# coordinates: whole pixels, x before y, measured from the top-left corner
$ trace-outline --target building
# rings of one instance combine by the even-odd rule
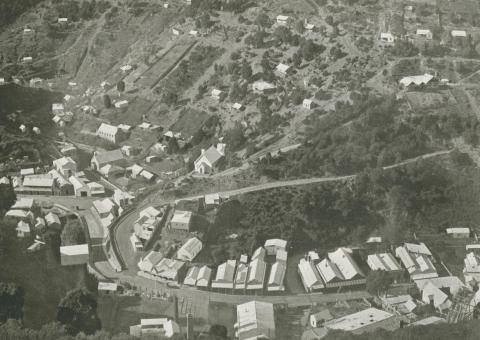
[[[121,100],[114,103],[115,108],[119,109],[127,107],[129,103],[128,100]]]
[[[95,152],[91,160],[91,168],[98,171],[103,167],[108,164],[112,164],[120,166],[123,166],[125,162],[124,156],[120,148],[115,150],[102,152]]]
[[[451,32],[451,36],[454,38],[466,38],[467,36],[467,32],[463,30],[452,30]]]
[[[139,237],[134,233],[133,232],[130,238],[130,241],[132,245],[132,247],[135,252],[139,251],[143,251],[143,244]]]
[[[145,216],[141,216],[135,221],[134,226],[134,234],[141,240],[146,241],[150,240],[158,225],[160,221],[160,220],[154,217]]]
[[[175,210],[174,214],[170,222],[170,228],[176,230],[178,230],[189,231],[192,217],[192,212],[189,211]]]
[[[185,264],[185,262],[180,261],[173,259],[166,258],[162,258],[153,268],[151,272],[153,275],[161,279],[169,281],[173,281],[177,282],[181,274],[183,268]]]
[[[278,262],[280,262],[286,265],[288,256],[288,252],[284,250],[278,249],[276,255],[275,255],[277,263]]]
[[[34,228],[36,232],[41,233],[45,232],[46,230],[46,223],[45,219],[41,217],[37,217],[35,220]]]
[[[435,316],[432,316],[425,318],[412,323],[407,326],[425,326],[435,324],[447,323],[447,321],[443,318],[442,318]]]
[[[427,73],[420,75],[403,77],[399,82],[403,87],[408,87],[412,85],[413,84],[417,86],[423,85],[427,85],[434,77],[434,76]]]
[[[478,282],[480,282],[480,256],[473,252],[470,252],[466,254],[464,261],[464,267],[463,271],[465,278],[466,282],[472,281],[472,279]]]
[[[203,245],[201,241],[198,238],[194,237],[188,240],[177,252],[177,259],[184,261],[188,261],[190,262],[194,260],[194,259],[202,249]]]
[[[74,189],[72,184],[55,169],[51,169],[48,173],[54,179],[55,189],[55,194],[60,195],[74,195],[75,193]]]
[[[314,108],[315,106],[315,104],[312,99],[304,99],[302,103],[302,107],[308,110],[310,110]]]
[[[446,276],[444,277],[440,277],[432,278],[421,280],[416,280],[415,283],[420,291],[422,292],[427,284],[432,284],[436,287],[442,290],[452,296],[456,296],[461,290],[470,288],[464,284],[458,277],[454,276]]]
[[[320,311],[314,314],[311,314],[309,318],[309,322],[312,327],[317,328],[323,327],[326,321],[327,322],[333,320],[333,317],[328,309]]]
[[[204,196],[204,205],[205,209],[209,209],[213,208],[217,206],[221,203],[221,198],[219,194],[218,193],[214,193],[212,194],[208,194]]]
[[[225,96],[224,92],[218,89],[213,89],[211,92],[211,96],[214,100],[221,101],[224,97]]]
[[[139,216],[141,217],[145,217],[154,218],[161,217],[163,213],[159,210],[151,206],[150,206],[140,211]]]
[[[446,231],[446,233],[454,238],[469,238],[470,236],[470,229],[468,228],[447,228]]]
[[[36,175],[25,176],[22,185],[14,188],[14,191],[18,194],[43,195],[53,195],[54,180],[50,175],[46,174]]]
[[[202,267],[201,267],[198,273],[196,284],[196,286],[202,288],[206,288],[210,285],[212,270],[208,267],[206,265]]]
[[[447,310],[452,306],[452,302],[449,298],[447,294],[430,282],[429,282],[423,287],[422,296],[422,301],[427,304],[430,304],[441,313],[446,310]]]
[[[225,144],[219,143],[218,142],[217,146],[212,146],[206,150],[202,149],[201,154],[194,162],[194,168],[196,173],[203,174],[211,174],[214,170],[215,167],[220,159],[222,159],[225,155]]]
[[[386,271],[391,273],[400,272],[404,271],[400,265],[391,253],[381,253],[379,254],[374,254],[368,255],[367,259],[367,263],[371,270],[381,270]]]
[[[246,289],[249,290],[263,290],[265,278],[266,270],[266,264],[262,257],[257,257],[251,261],[249,265],[249,271]]]
[[[324,283],[326,288],[330,288],[339,287],[361,285],[366,283],[366,279],[364,274],[355,261],[352,256],[352,250],[349,248],[339,248],[334,252],[328,253],[327,259],[326,258],[316,265],[316,267]]]
[[[337,319],[331,320],[325,323],[325,327],[330,330],[337,330],[359,334],[366,332],[372,332],[378,329],[383,329],[388,331],[392,331],[400,328],[400,319],[393,314],[385,311],[374,308],[369,308],[359,312],[347,315]]]
[[[302,258],[298,265],[298,271],[302,281],[304,287],[306,292],[311,292],[319,290],[325,288],[320,275],[316,269],[314,263],[303,258]]]
[[[429,249],[423,243],[419,244],[405,243],[404,246],[397,247],[395,251],[395,256],[400,259],[403,265],[407,270],[412,280],[417,280],[438,277],[437,271],[432,261],[433,257]]]
[[[18,239],[19,238],[25,238],[30,237],[31,233],[31,229],[30,224],[21,220],[19,221],[18,221],[16,229]]]
[[[30,211],[26,211],[17,209],[10,209],[5,215],[5,217],[8,217],[13,219],[17,221],[23,221],[29,223],[33,222],[34,218],[34,214]]]
[[[279,25],[288,25],[290,21],[290,17],[288,16],[282,15],[278,15],[276,18],[276,23]]]
[[[163,260],[163,254],[159,252],[155,251],[151,251],[139,261],[138,266],[140,270],[147,273],[151,273],[151,272],[155,265],[159,263],[162,258]]]
[[[280,239],[269,239],[265,241],[264,247],[267,255],[276,255],[279,250],[286,251],[286,249],[287,241]]]
[[[234,289],[243,291],[247,288],[246,287],[248,277],[249,267],[246,263],[240,262],[237,267],[234,284]]]
[[[177,323],[172,320],[165,318],[159,318],[157,319],[141,319],[140,324],[138,325],[130,326],[130,335],[141,338],[144,336],[160,336],[168,338],[172,337],[176,334],[180,333],[180,329]]]
[[[380,42],[388,44],[393,44],[395,40],[395,38],[393,34],[386,32],[381,32],[379,38]]]
[[[58,18],[58,23],[59,23],[63,24],[68,22],[68,18],[64,17],[60,17],[62,18]]]
[[[286,65],[282,63],[281,63],[277,65],[275,69],[275,73],[281,77],[285,77],[289,74],[291,70],[290,66]]]
[[[432,40],[433,39],[433,35],[431,31],[428,29],[417,29],[416,34],[418,36],[424,38],[428,40]]]
[[[70,157],[66,156],[59,159],[54,160],[53,163],[54,168],[63,176],[67,178],[73,176],[77,171],[77,165],[75,161]]]
[[[45,220],[46,224],[49,229],[57,230],[61,230],[61,222],[57,214],[50,212],[45,216]]]
[[[235,337],[239,340],[270,339],[275,339],[275,321],[273,304],[265,302],[255,301],[251,301],[249,302],[237,305],[236,311],[237,313],[237,321],[234,325],[235,333]]]
[[[114,144],[117,144],[125,139],[125,134],[123,130],[116,126],[110,125],[111,124],[102,123],[98,129],[96,133],[97,136]]]
[[[102,200],[96,200],[92,203],[95,210],[102,225],[105,229],[111,226],[113,222],[118,215],[118,208],[110,198],[106,198]]]
[[[120,176],[124,174],[126,169],[117,165],[112,164],[108,164],[104,166],[99,170],[99,171],[101,175],[102,175],[106,178],[112,178],[110,177]]]
[[[18,198],[14,204],[10,209],[14,209],[12,210],[18,209],[28,211],[32,210],[35,206],[35,202],[34,199],[30,198],[25,198],[21,197],[23,198]]]
[[[90,197],[91,193],[90,189],[81,178],[73,176],[72,176],[68,179],[71,184],[72,184],[74,192],[74,195],[78,197]]]
[[[380,297],[382,304],[382,308],[390,312],[395,313],[401,314],[405,315],[413,312],[417,305],[411,295],[400,295],[398,296],[386,296]]]
[[[112,295],[118,292],[119,288],[118,284],[117,283],[109,282],[98,282],[97,290],[99,294]]]
[[[269,292],[280,291],[285,291],[284,280],[286,272],[286,264],[282,262],[275,262],[272,266],[271,268],[269,277],[267,285],[267,289]]]
[[[218,266],[216,276],[212,283],[212,288],[225,289],[234,289],[234,280],[236,265],[236,260],[228,260],[225,262]]]
[[[196,266],[192,266],[194,267],[190,267],[188,271],[184,280],[184,284],[187,285],[191,286],[195,286],[197,281],[198,276],[200,269],[200,267]]]
[[[88,244],[83,244],[79,245],[65,246],[60,247],[61,265],[77,265],[84,264],[88,263],[89,259],[89,248]]]
[[[274,84],[261,80],[257,81],[255,81],[252,85],[252,89],[254,93],[259,94],[270,94],[275,92],[276,91],[276,87]]]

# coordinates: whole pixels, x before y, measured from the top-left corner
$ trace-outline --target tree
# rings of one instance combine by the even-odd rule
[[[106,93],[103,97],[104,107],[108,109],[109,108],[112,106],[111,100],[109,96]]]
[[[241,69],[241,74],[244,79],[248,81],[250,81],[253,72],[251,67],[249,63],[244,59],[243,58]]]
[[[391,275],[387,272],[382,270],[375,270],[370,272],[367,276],[366,281],[366,288],[368,292],[375,295],[379,295],[387,292],[389,286],[393,283],[393,279]]]
[[[16,319],[21,320],[23,316],[24,292],[22,288],[17,285],[13,283],[8,283],[0,282],[0,323],[4,322],[8,319]]]
[[[227,339],[228,333],[227,329],[225,326],[217,324],[215,324],[211,326],[209,330],[209,336],[213,337],[213,339],[219,339],[217,340]]]
[[[101,322],[97,315],[97,303],[95,298],[91,292],[81,288],[70,291],[59,303],[57,311],[57,320],[66,327],[69,334],[75,335],[81,332],[88,334],[92,334],[101,328]]]
[[[246,140],[246,139],[243,133],[243,129],[242,125],[238,122],[236,122],[233,128],[230,129],[225,132],[225,138],[226,144],[230,147],[232,151],[235,151],[241,148],[244,144]]]
[[[10,209],[11,206],[15,203],[16,199],[16,195],[13,188],[12,184],[8,184],[0,184],[0,212]]]
[[[64,227],[61,234],[61,238],[62,246],[76,245],[80,244],[84,244],[86,241],[85,234],[82,226],[78,218],[73,220],[69,220]]]
[[[254,22],[259,28],[263,30],[271,25],[269,17],[263,12],[262,12],[258,14],[259,15],[255,18]]]
[[[299,34],[303,34],[305,29],[303,20],[298,20],[295,24],[295,28],[296,30]]]
[[[162,100],[166,105],[171,106],[176,104],[178,100],[178,95],[174,92],[172,90],[168,89],[163,93]]]
[[[169,154],[173,154],[178,153],[180,148],[179,147],[177,140],[175,137],[173,137],[169,139],[167,147],[167,153]]]
[[[120,92],[124,92],[125,90],[125,82],[122,80],[120,80],[117,84],[117,91]]]

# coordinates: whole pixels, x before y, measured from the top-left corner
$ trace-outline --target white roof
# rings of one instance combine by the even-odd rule
[[[424,243],[415,244],[413,243],[405,243],[404,246],[407,250],[407,251],[411,253],[422,254],[430,256],[432,256],[432,253]]]
[[[424,290],[427,284],[432,284],[436,287],[440,289],[449,288],[452,293],[457,291],[461,288],[468,288],[458,277],[454,276],[447,276],[445,277],[441,277],[431,278],[423,280],[416,280],[414,281],[420,291]]]
[[[417,29],[416,34],[419,35],[427,35],[431,34],[431,31],[428,29]]]
[[[132,129],[133,128],[129,125],[125,124],[121,124],[117,125],[118,128],[126,132]]]
[[[266,253],[265,249],[262,247],[258,247],[254,252],[252,255],[252,259],[260,258],[260,259],[264,260]]]
[[[92,203],[95,208],[98,212],[99,214],[103,214],[112,212],[116,205],[115,204],[110,198],[106,198],[102,200],[96,200]]]
[[[182,258],[183,259],[191,261],[198,255],[198,253],[202,250],[203,246],[202,242],[201,242],[198,238],[194,237],[188,240],[178,251],[178,256]]]
[[[273,304],[267,302],[253,301],[237,305],[237,312],[238,338],[239,340],[254,339],[275,339],[275,324]]]
[[[286,73],[290,68],[291,67],[282,63],[281,63],[276,66],[276,70],[282,73]]]
[[[430,282],[429,282],[423,287],[422,294],[422,300],[425,302],[430,301],[433,296],[433,304],[435,308],[441,307],[448,299],[448,295],[446,294],[441,290]]]
[[[366,242],[367,243],[381,243],[382,241],[382,237],[374,236],[371,237],[370,236]]]
[[[139,216],[157,217],[161,215],[161,211],[158,210],[151,206],[148,207],[142,210],[139,214]]]
[[[241,104],[237,102],[232,105],[233,108],[238,110],[242,108],[242,104]]]
[[[383,253],[379,254],[374,254],[368,255],[367,259],[367,263],[372,270],[396,271],[401,270],[401,268],[399,264],[392,254],[388,253]]]
[[[197,280],[197,286],[200,287],[207,287],[209,283],[212,272],[211,268],[210,268],[205,265],[206,266],[201,267],[198,273]]]
[[[79,178],[74,176],[70,176],[68,180],[73,186],[75,190],[77,190],[85,187],[86,186],[82,179]]]
[[[287,241],[280,239],[268,239],[267,241],[266,239],[264,246],[267,247],[274,247],[286,249]]]
[[[427,73],[423,74],[425,75],[408,76],[403,78],[398,82],[404,86],[408,86],[412,84],[412,83],[416,85],[426,84],[430,82],[434,77],[432,77],[434,76]]]
[[[275,285],[282,286],[283,284],[284,279],[286,271],[286,265],[279,262],[276,262],[272,265],[268,282],[268,285]]]
[[[387,32],[381,32],[380,35],[381,38],[394,38],[394,37],[391,33]]]
[[[51,212],[45,216],[45,220],[47,224],[47,225],[58,224],[60,225],[61,223],[59,218],[58,215],[55,214]]]
[[[327,322],[324,326],[330,329],[349,331],[354,331],[361,328],[366,327],[381,321],[394,317],[394,315],[388,312],[375,308],[370,308],[336,319]]]
[[[19,198],[11,208],[12,209],[24,209],[28,210],[32,209],[34,204],[34,200],[31,198],[25,198],[21,197],[23,198]]]
[[[148,180],[152,179],[155,175],[152,173],[146,170],[144,170],[139,174],[143,177]]]
[[[467,37],[467,35],[466,31],[462,30],[452,30],[451,33],[452,37]]]
[[[447,234],[470,234],[470,229],[468,228],[447,228],[446,230]]]
[[[224,92],[218,89],[213,89],[211,93],[212,96],[218,96],[222,94]]]
[[[279,15],[275,18],[280,21],[285,21],[289,19],[289,16],[281,15]]]
[[[288,252],[282,249],[278,249],[275,255],[276,257],[276,261],[281,261],[286,262],[288,257]]]
[[[345,279],[348,280],[353,278],[358,275],[364,276],[360,269],[356,263],[351,256],[351,249],[347,248],[339,248],[334,252],[328,254],[329,259],[336,265],[342,274]]]
[[[4,215],[7,216],[12,217],[25,218],[28,216],[29,212],[23,210],[11,209]]]
[[[323,287],[323,283],[322,282],[319,274],[312,263],[309,262],[302,258],[298,264],[298,268],[305,284],[308,288],[309,288],[315,285],[319,285]]]
[[[83,244],[79,245],[65,246],[60,247],[60,253],[61,255],[70,256],[81,255],[85,255],[89,254],[88,244]]]
[[[102,123],[99,127],[97,131],[97,135],[101,133],[109,134],[116,135],[119,129],[117,126],[109,125],[111,124]]]
[[[25,187],[52,187],[54,182],[53,178],[49,175],[30,175],[32,176],[27,176],[24,178],[23,185]]]
[[[61,103],[53,103],[52,106],[52,111],[63,110],[64,110],[64,105]]]
[[[194,267],[190,267],[186,275],[184,280],[184,284],[189,285],[195,286],[196,284],[197,279],[199,271],[199,267],[197,266],[192,266]]]
[[[263,284],[264,278],[265,278],[266,264],[262,259],[258,258],[257,258],[250,262],[249,269],[248,284],[255,283],[259,284]]]
[[[19,221],[17,224],[16,230],[19,231],[23,232],[27,232],[27,233],[31,232],[30,225],[27,223],[23,221]]]
[[[167,279],[174,280],[177,278],[178,272],[183,266],[186,262],[179,261],[174,259],[164,258],[157,264],[156,264],[152,270],[154,273],[162,277]]]
[[[140,128],[143,129],[149,129],[151,126],[151,124],[147,122],[143,122],[137,126]]]
[[[149,253],[143,258],[139,261],[138,266],[142,271],[151,272],[154,266],[160,262],[163,257],[163,254],[159,252],[156,251],[152,251]]]
[[[236,260],[227,260],[227,261],[218,266],[215,281],[227,282],[228,283],[233,283],[236,265]]]
[[[431,316],[426,318],[425,318],[415,322],[414,322],[408,325],[411,326],[422,326],[426,325],[442,323],[446,323],[447,321],[443,318],[442,318],[435,316]]]
[[[277,87],[273,84],[262,80],[258,81],[257,81],[252,84],[252,88],[255,90],[262,91],[271,89],[275,89]]]
[[[57,167],[62,168],[69,164],[73,164],[76,165],[76,163],[71,157],[67,156],[60,158],[53,161],[53,165]]]
[[[316,267],[320,274],[323,280],[327,283],[329,283],[335,280],[343,280],[345,279],[342,274],[338,267],[327,258],[325,259],[324,259],[316,265]]]
[[[244,263],[240,263],[237,267],[237,269],[235,277],[235,288],[238,289],[240,288],[243,289],[246,287],[247,278],[249,269],[248,265]]]
[[[115,283],[107,282],[98,282],[98,290],[101,291],[117,291],[118,287],[119,286]]]
[[[21,169],[20,171],[20,175],[23,176],[29,175],[33,175],[35,172],[33,168],[27,168],[25,169]]]
[[[10,182],[8,178],[4,176],[5,177],[0,178],[0,184],[5,184],[9,185],[10,183]]]
[[[176,223],[181,223],[186,224],[190,223],[190,220],[192,216],[192,212],[189,211],[175,210],[174,214],[172,218],[171,222]]]
[[[216,202],[220,200],[220,195],[218,193],[214,193],[212,194],[206,194],[204,197],[205,202],[207,205],[210,204],[216,204]]]
[[[123,71],[128,71],[132,69],[132,66],[127,64],[122,66],[119,68]]]

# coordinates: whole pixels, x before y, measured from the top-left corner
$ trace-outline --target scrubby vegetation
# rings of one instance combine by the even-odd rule
[[[9,24],[14,22],[19,16],[31,8],[42,2],[44,0],[17,0],[13,1],[9,0],[0,0],[0,29],[5,26]]]

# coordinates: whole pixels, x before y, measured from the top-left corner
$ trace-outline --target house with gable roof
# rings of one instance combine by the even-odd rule
[[[195,171],[199,174],[210,174],[214,172],[215,167],[220,160],[225,156],[225,144],[219,143],[215,146],[212,146],[206,150],[202,149],[201,155],[194,162],[194,167]]]

